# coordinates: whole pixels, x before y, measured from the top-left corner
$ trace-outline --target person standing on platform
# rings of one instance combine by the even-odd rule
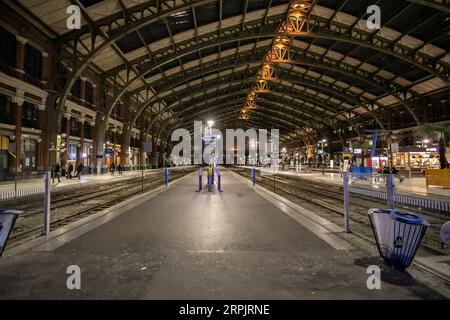
[[[67,175],[68,179],[72,179],[72,173],[74,169],[74,167],[72,163],[71,162],[68,166]]]
[[[112,175],[114,175],[116,168],[115,163],[113,162],[110,167],[111,176]]]
[[[61,168],[59,164],[60,163],[56,163],[53,169],[53,178],[52,180],[53,184],[55,181],[55,177],[57,177],[58,181],[58,183],[61,182],[60,178],[60,174]]]
[[[398,178],[400,183],[404,180],[400,175],[399,172],[395,167],[394,165],[392,168],[392,174]]]
[[[117,167],[118,173],[120,175],[122,175],[122,167],[120,163],[119,163]]]
[[[167,156],[167,153],[164,153],[163,158],[163,167],[166,168],[164,167],[169,167],[170,165],[171,160],[170,157]]]
[[[77,167],[76,170],[76,175],[78,178],[79,180],[81,177],[82,171],[84,167],[82,163],[80,162]]]

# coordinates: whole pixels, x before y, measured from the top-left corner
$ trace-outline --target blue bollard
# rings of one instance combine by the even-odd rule
[[[167,166],[164,170],[164,180],[165,186],[168,186],[168,170]]]
[[[215,169],[217,170],[217,174],[218,186],[218,191],[221,192],[221,177],[220,170],[219,168]]]
[[[213,170],[212,167],[208,167],[208,192],[212,192],[212,174]]]
[[[198,173],[199,183],[199,187],[198,191],[201,192],[202,190],[202,168],[199,168]]]
[[[256,184],[256,168],[252,168],[252,181],[254,187]]]

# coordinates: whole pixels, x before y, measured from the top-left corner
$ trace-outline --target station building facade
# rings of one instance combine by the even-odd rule
[[[52,69],[53,46],[51,40],[18,15],[11,13],[6,15],[4,10],[0,15],[0,181],[15,173],[34,174],[49,167],[49,152],[56,151],[56,161],[64,168],[71,163],[75,166],[81,162],[87,170],[95,171],[98,149],[96,138],[99,129],[96,120],[104,94],[99,89],[100,75],[88,68],[75,82],[65,104],[65,110],[58,128],[57,143],[48,150],[46,141],[50,107],[47,99],[52,90]],[[123,132],[126,109],[119,103],[110,116],[103,143],[103,170],[107,171],[112,162],[129,168],[151,165],[149,156],[141,153],[141,129],[132,127],[130,141],[127,147],[123,145]]]

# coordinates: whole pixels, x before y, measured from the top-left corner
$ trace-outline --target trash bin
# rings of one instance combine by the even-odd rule
[[[399,210],[370,209],[368,213],[369,218],[377,245],[380,254],[387,265],[390,265],[402,270],[410,266],[418,249],[427,229],[430,225],[422,217],[410,212]]]
[[[23,211],[21,211],[10,209],[0,209],[0,258],[3,252],[10,234],[12,230],[16,220],[19,214],[23,213]]]

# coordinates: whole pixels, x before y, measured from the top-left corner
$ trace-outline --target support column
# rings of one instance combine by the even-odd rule
[[[47,160],[44,165],[44,169],[50,170],[57,162],[61,164],[60,153],[61,155],[60,148],[61,141],[59,135],[62,117],[62,112],[55,109],[57,99],[57,95],[51,94],[47,98],[46,105],[47,113],[46,111],[47,119],[47,135],[44,135],[44,140],[42,145],[44,150],[43,151],[46,155]]]
[[[158,167],[158,156],[159,150],[158,141],[156,138],[156,136],[153,136],[153,141],[152,146],[153,144],[153,150],[152,154],[151,159],[152,166]]]
[[[146,140],[145,137],[144,130],[141,129],[140,138],[140,164],[141,168],[142,168],[146,169],[146,154],[144,151],[144,144]]]
[[[80,140],[80,146],[78,151],[77,160],[77,165],[84,160],[82,154],[83,154],[84,144],[84,118],[80,119]]]
[[[130,160],[128,150],[130,146],[131,136],[131,130],[132,130],[129,124],[124,124],[123,126],[121,146],[121,157],[122,167],[126,170],[130,170]]]
[[[45,151],[44,144],[44,136],[46,135],[41,135],[41,137],[40,141],[38,141],[36,153],[37,153],[37,170],[45,170],[47,163],[48,163],[47,154]],[[46,114],[45,105],[39,107],[39,129],[41,129],[43,133],[45,129],[46,127],[47,129],[47,121]]]
[[[66,148],[65,157],[63,165],[64,166],[68,163],[69,159],[69,143],[70,139],[71,119],[70,113],[65,115],[66,121],[66,135],[65,142]]]
[[[14,163],[14,171],[17,172],[21,172],[21,166],[20,168],[21,158],[21,139],[22,117],[22,105],[24,101],[23,99],[19,98],[14,98],[13,101],[14,110],[15,126],[15,145],[16,143],[15,155],[16,157]]]
[[[48,52],[42,52],[42,81],[45,85],[50,79],[51,81],[51,59]]]
[[[97,174],[101,174],[103,169],[105,171],[104,147],[104,143],[106,127],[107,117],[102,121],[103,113],[97,113],[96,121],[95,126],[95,134],[94,149],[96,153],[96,170]]]

